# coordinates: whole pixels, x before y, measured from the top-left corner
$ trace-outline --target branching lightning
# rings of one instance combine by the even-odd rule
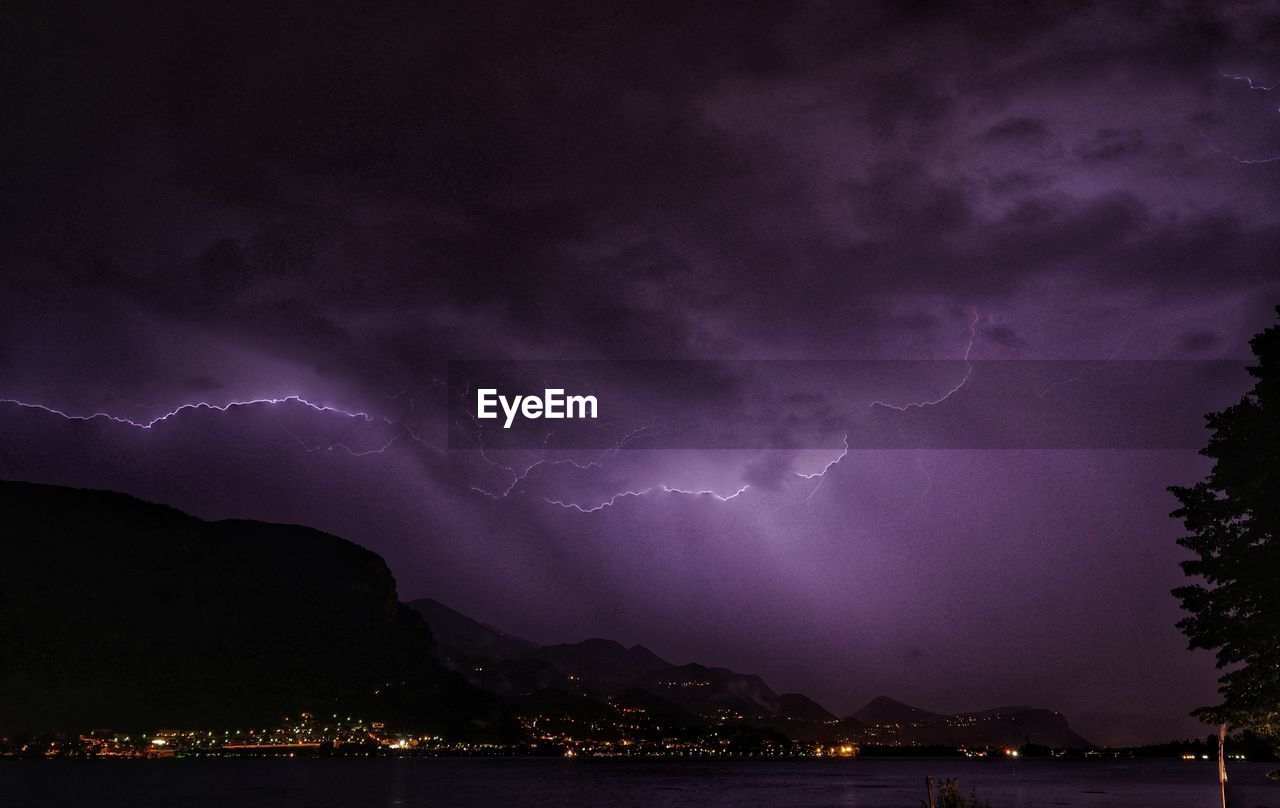
[[[1211,139],[1205,131],[1199,130],[1208,148],[1215,153],[1223,155],[1238,163],[1245,165],[1255,165],[1266,164],[1280,161],[1280,155],[1264,158],[1242,158],[1231,151],[1220,147],[1214,144]]]
[[[744,485],[732,493],[724,495],[708,490],[695,490],[681,489],[662,484],[642,489],[621,491],[594,505],[585,505],[564,500],[545,498],[546,503],[584,513],[594,513],[612,506],[620,500],[660,493],[696,496],[708,496],[720,502],[732,501],[749,490],[751,485]],[[932,399],[900,405],[896,405],[877,400],[871,403],[871,407],[882,407],[903,413],[914,408],[931,407],[942,403],[961,390],[972,376],[973,368],[970,358],[976,342],[978,326],[981,322],[981,315],[974,309],[968,332],[968,339],[963,356],[965,371],[961,379],[941,395]],[[804,501],[808,502],[820,489],[827,474],[847,457],[850,452],[847,432],[843,439],[843,447],[840,453],[819,470],[811,473],[792,472],[793,477],[803,480],[818,480],[817,484],[807,494]],[[605,454],[609,456],[616,453],[616,449]],[[607,458],[602,455],[601,462]]]
[[[20,408],[40,411],[71,421],[88,421],[100,420],[139,430],[150,430],[182,414],[203,410],[221,412],[228,412],[241,407],[260,406],[299,405],[317,413],[332,414],[372,424],[385,424],[398,426],[399,430],[382,444],[368,449],[358,449],[344,442],[321,444],[309,443],[283,423],[278,426],[307,453],[341,451],[353,457],[362,457],[386,452],[399,441],[406,437],[438,453],[444,453],[441,449],[421,438],[409,424],[395,422],[389,418],[313,402],[299,395],[239,400],[220,404],[205,402],[186,403],[150,420],[136,420],[102,411],[86,414],[76,414],[42,404],[12,399],[0,399],[0,404],[6,404]]]
[[[744,485],[732,494],[722,495],[710,490],[692,490],[675,488],[664,485],[659,485],[635,491],[623,491],[594,506],[586,506],[566,501],[547,498],[543,500],[550,504],[584,513],[593,513],[611,506],[621,499],[633,497],[640,497],[656,493],[664,493],[703,497],[709,497],[719,502],[727,502],[735,499],[749,489],[750,485]]]
[[[840,454],[835,458],[826,464],[820,471],[808,474],[797,472],[792,472],[795,476],[801,479],[808,480],[817,479],[818,483],[813,488],[805,498],[806,502],[810,501],[821,487],[825,479],[825,476],[830,469],[841,462],[849,453],[848,433],[845,433],[843,440],[843,448]]]
[[[1220,71],[1219,73],[1222,77],[1237,81],[1242,81],[1246,82],[1250,90],[1271,91],[1280,87],[1280,81],[1267,86],[1256,84],[1251,77],[1244,75],[1231,74]]]
[[[356,458],[385,453],[403,439],[412,440],[439,454],[447,454],[445,450],[425,440],[407,422],[315,402],[297,394],[214,403],[203,401],[182,404],[149,420],[137,420],[103,411],[78,414],[42,404],[8,398],[0,399],[0,404],[47,413],[69,421],[103,421],[139,430],[150,430],[178,416],[203,410],[227,413],[241,407],[297,405],[318,413],[337,415],[371,424],[385,424],[397,428],[392,436],[372,448],[360,449],[343,442],[314,444],[307,441],[282,423],[281,427],[306,453],[341,451]],[[502,489],[492,490],[470,483],[470,490],[495,500],[507,499],[540,468],[565,466],[581,471],[597,470],[616,457],[632,442],[652,432],[653,424],[634,429],[594,458],[586,461],[570,458],[548,458],[544,447],[543,456],[530,464],[513,465],[494,459],[482,444],[478,445],[480,457],[490,466],[510,476]],[[748,483],[727,494],[708,489],[688,489],[662,483],[639,489],[622,490],[595,504],[585,504],[561,498],[543,497],[544,503],[585,514],[599,512],[623,500],[657,494],[703,497],[719,502],[732,502],[752,488]],[[957,383],[936,398],[899,405],[876,401],[869,406],[886,408],[901,412],[940,404],[962,389],[969,380],[973,369],[970,359],[981,317],[975,310],[964,355],[966,371]],[[805,497],[808,502],[821,487],[826,475],[850,454],[847,432],[840,453],[818,470],[810,473],[790,472],[797,480],[818,481]],[[399,399],[405,390],[390,398]]]
[[[148,421],[136,421],[101,411],[86,415],[73,414],[41,404],[25,402],[14,399],[0,399],[0,404],[8,404],[22,408],[40,410],[72,421],[89,421],[101,419],[138,429],[148,430],[186,411],[205,410],[227,412],[235,408],[256,405],[298,404],[320,413],[332,413],[369,422],[381,421],[390,424],[390,419],[376,417],[362,411],[349,411],[328,405],[316,404],[296,394],[278,398],[263,398],[229,402],[225,404],[214,404],[206,402],[187,403]]]
[[[570,458],[552,459],[544,457],[521,469],[498,462],[490,457],[482,443],[478,447],[482,459],[491,466],[499,469],[511,475],[511,479],[506,488],[499,492],[489,491],[473,484],[469,485],[472,490],[494,499],[505,499],[535,470],[541,467],[566,465],[581,471],[586,471],[601,467],[605,462],[618,454],[628,443],[645,434],[653,428],[651,424],[633,430],[593,460],[584,463]],[[546,440],[551,439],[549,433]]]
[[[975,309],[972,313],[974,319],[970,325],[968,343],[964,352],[963,360],[965,364],[965,371],[961,379],[952,387],[940,396],[934,399],[920,402],[913,402],[902,405],[896,405],[877,400],[870,403],[870,408],[881,407],[901,412],[905,412],[915,408],[921,409],[939,404],[945,401],[964,387],[972,375],[973,367],[970,361],[970,356],[976,340],[977,328],[981,319],[979,314]]]
[[[1219,146],[1214,143],[1207,132],[1202,129],[1196,129],[1204,140],[1207,148],[1214,153],[1225,156],[1242,165],[1259,165],[1280,162],[1280,155],[1263,158],[1243,158],[1230,150]],[[1267,85],[1255,82],[1253,78],[1246,75],[1232,74],[1220,71],[1218,75],[1231,80],[1244,82],[1250,91],[1270,92],[1280,87],[1280,82]]]

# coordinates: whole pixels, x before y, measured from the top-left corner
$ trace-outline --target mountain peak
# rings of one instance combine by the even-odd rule
[[[881,695],[851,716],[864,723],[879,726],[886,731],[885,738],[903,744],[958,746],[962,745],[1005,746],[1035,743],[1053,747],[1088,748],[1091,744],[1072,730],[1062,714],[1054,711],[1020,706],[1003,707],[951,715],[932,713]]]
[[[836,720],[836,716],[808,697],[799,693],[783,693],[779,698],[779,713],[789,718],[819,722],[827,722]]]
[[[616,641],[600,638],[594,638],[575,643],[567,643],[542,647],[533,652],[532,657],[549,663],[565,673],[580,680],[588,687],[605,692],[621,692],[646,673],[654,670],[671,667],[669,663],[644,646],[639,644],[627,647]]]
[[[468,656],[480,656],[495,659],[514,659],[526,656],[539,646],[535,643],[507,633],[469,617],[434,599],[422,598],[405,604],[421,615],[430,627],[438,644],[458,651]]]
[[[850,716],[866,724],[905,724],[941,720],[943,715],[930,712],[884,696],[878,696]]]

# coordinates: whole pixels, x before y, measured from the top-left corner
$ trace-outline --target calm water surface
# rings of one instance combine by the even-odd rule
[[[911,760],[859,759],[839,761],[757,761],[535,760],[402,758],[398,759],[308,759],[125,761],[0,761],[0,805],[28,808],[90,806],[242,806],[246,808],[380,808],[396,806],[537,806],[544,808],[659,806],[760,806],[852,806],[858,808],[918,808],[924,795],[924,776],[957,777],[966,795],[972,786],[994,808],[1027,808],[1042,806],[1114,806],[1118,808],[1213,808],[1220,805],[1213,763],[1169,761],[994,761],[939,759]],[[1264,774],[1278,764],[1238,764],[1231,767],[1231,808],[1280,808],[1280,784],[1267,781]]]

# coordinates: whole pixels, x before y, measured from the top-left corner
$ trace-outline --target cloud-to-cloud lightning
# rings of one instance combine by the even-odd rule
[[[101,419],[134,428],[148,430],[184,412],[202,410],[228,412],[235,408],[259,405],[281,405],[296,404],[320,413],[332,413],[369,422],[380,421],[390,424],[390,419],[371,415],[361,411],[350,411],[329,405],[315,403],[296,394],[282,397],[240,400],[219,404],[204,402],[185,403],[161,415],[146,421],[138,421],[101,411],[85,415],[73,414],[47,405],[6,398],[0,399],[0,403],[27,409],[40,410],[73,421],[91,421]]]
[[[584,513],[593,513],[613,505],[620,500],[657,493],[679,494],[695,496],[710,496],[721,502],[726,502],[737,498],[752,488],[748,483],[726,496],[709,490],[691,490],[662,485],[658,485],[638,490],[628,490],[619,492],[597,504],[588,506],[563,500],[547,498],[545,502]],[[930,407],[943,403],[962,389],[972,376],[973,366],[970,360],[977,339],[977,330],[982,318],[979,312],[975,310],[968,331],[968,339],[963,355],[966,370],[960,380],[938,397],[931,399],[899,405],[891,404],[878,400],[871,402],[870,407],[882,407],[904,413],[914,408]],[[827,473],[845,459],[849,453],[848,436],[846,432],[841,453],[827,463],[818,471],[810,473],[792,472],[795,477],[805,480],[819,480],[805,498],[807,503],[821,487]],[[533,467],[529,467],[519,479],[523,479]],[[607,452],[606,457],[617,453],[615,449]],[[607,458],[602,456],[600,462]]]
[[[43,404],[8,398],[0,399],[0,404],[44,412],[71,421],[101,420],[139,430],[149,430],[186,413],[201,411],[231,412],[238,408],[257,406],[300,406],[318,413],[334,414],[368,423],[380,423],[397,427],[395,434],[372,449],[358,449],[345,442],[311,444],[287,427],[281,427],[306,452],[340,450],[354,457],[382,454],[390,449],[401,439],[407,437],[439,453],[445,452],[421,438],[407,423],[398,423],[391,418],[315,402],[295,394],[283,396],[236,400],[220,404],[205,401],[185,403],[149,420],[136,420],[102,411],[85,414],[77,414]],[[652,431],[653,425],[646,425],[631,431],[593,459],[586,461],[569,458],[540,458],[534,462],[517,466],[503,463],[491,457],[483,445],[478,446],[480,457],[490,466],[510,475],[510,479],[502,489],[493,490],[471,483],[470,490],[495,500],[508,498],[539,469],[565,466],[581,471],[600,469],[635,440]],[[730,502],[750,490],[750,484],[745,484],[730,493],[723,494],[713,490],[684,488],[663,483],[638,489],[621,490],[595,504],[584,504],[563,498],[543,497],[545,503],[586,514],[598,512],[622,500],[657,494],[708,497],[718,502]],[[870,404],[901,412],[940,404],[962,389],[972,375],[971,354],[975,344],[980,315],[975,310],[963,356],[966,368],[963,378],[937,398],[897,405],[877,400]],[[804,499],[809,500],[818,492],[827,473],[849,455],[847,433],[841,452],[816,472],[790,472],[797,479],[819,481]]]
[[[902,412],[934,406],[945,401],[964,387],[972,375],[973,367],[969,360],[976,340],[977,328],[980,322],[981,318],[977,311],[973,311],[973,320],[970,325],[968,342],[963,357],[965,365],[965,371],[961,379],[953,386],[938,397],[933,399],[899,405],[892,404],[879,400],[872,401],[869,406],[873,408],[880,407]]]
[[[1262,158],[1243,158],[1231,150],[1219,146],[1214,143],[1206,131],[1199,129],[1199,133],[1204,140],[1208,149],[1213,152],[1227,157],[1243,165],[1261,165],[1280,161],[1280,155]],[[1268,85],[1256,81],[1251,77],[1246,75],[1229,73],[1220,71],[1219,75],[1230,80],[1244,82],[1249,90],[1254,91],[1270,92],[1280,87],[1280,81]]]
[[[1268,86],[1260,84],[1256,84],[1251,77],[1244,75],[1231,74],[1219,71],[1222,77],[1237,81],[1245,81],[1250,90],[1269,91],[1273,90],[1280,86],[1280,82],[1274,83]]]

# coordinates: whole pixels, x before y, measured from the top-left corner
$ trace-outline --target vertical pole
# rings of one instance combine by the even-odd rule
[[[1225,743],[1227,728],[1226,724],[1222,723],[1219,728],[1218,759],[1218,770],[1221,794],[1222,808],[1227,808],[1226,788],[1227,778],[1225,763]]]
[[[928,808],[936,808],[935,804],[933,782],[933,778],[929,775],[925,776],[928,800],[927,801]]]

